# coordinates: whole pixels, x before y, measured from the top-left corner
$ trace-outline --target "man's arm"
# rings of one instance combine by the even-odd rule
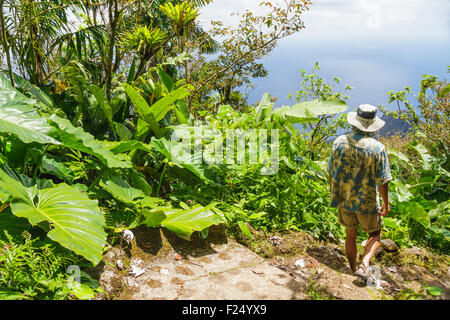
[[[383,202],[383,204],[379,212],[380,215],[382,216],[386,216],[390,210],[389,201],[389,195],[388,197],[389,191],[389,182],[388,182],[385,184],[377,187],[381,195]]]

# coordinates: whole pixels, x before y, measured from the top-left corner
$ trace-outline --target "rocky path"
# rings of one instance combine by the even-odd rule
[[[396,293],[424,288],[424,283],[442,288],[443,292],[439,298],[450,298],[448,275],[417,268],[392,267],[386,264],[380,264],[380,278],[384,286],[376,288],[368,286],[353,275],[347,265],[344,255],[339,245],[323,245],[305,235],[294,234],[256,238],[252,243],[255,252],[231,239],[225,237],[222,232],[212,232],[207,239],[197,239],[191,242],[180,240],[166,230],[142,228],[134,230],[134,238],[129,245],[125,242],[112,248],[105,254],[103,263],[91,272],[98,277],[105,293],[97,298],[101,299],[152,300],[158,299],[203,300],[240,300],[343,299],[377,299],[393,297]],[[448,260],[443,262],[443,266],[448,265]]]

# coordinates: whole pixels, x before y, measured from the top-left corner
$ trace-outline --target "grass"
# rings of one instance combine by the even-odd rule
[[[309,300],[338,300],[332,294],[328,292],[327,288],[325,286],[321,285],[316,281],[311,280],[308,284],[305,293]]]

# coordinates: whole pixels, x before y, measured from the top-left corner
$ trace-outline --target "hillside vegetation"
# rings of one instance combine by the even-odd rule
[[[238,27],[233,29],[216,20],[207,32],[198,25],[199,8],[212,1],[205,0],[175,1],[0,1],[1,48],[5,63],[0,80],[0,299],[90,299],[101,291],[97,280],[85,271],[100,265],[108,248],[124,243],[128,230],[145,227],[166,230],[185,240],[207,239],[211,226],[224,225],[228,235],[240,239],[253,239],[252,232],[305,231],[317,240],[344,238],[344,230],[337,222],[336,210],[329,207],[328,176],[325,169],[330,149],[327,140],[342,129],[349,129],[345,119],[349,87],[340,88],[340,78],[328,85],[318,74],[319,64],[310,73],[302,71],[300,90],[296,92],[294,106],[277,106],[267,92],[256,105],[250,105],[238,89],[251,84],[251,78],[266,76],[267,72],[258,61],[276,47],[276,41],[303,29],[302,15],[310,5],[309,1],[287,1],[279,7],[265,2],[269,14],[257,16],[249,12],[243,13]],[[389,102],[398,103],[399,111],[385,113],[408,122],[412,129],[408,136],[391,137],[386,141],[394,179],[391,183],[391,211],[385,219],[385,237],[404,247],[419,245],[439,254],[448,254],[450,241],[449,159],[449,83],[424,74],[417,104],[407,101],[410,89],[389,93]],[[236,148],[227,148],[229,133],[237,136]]]

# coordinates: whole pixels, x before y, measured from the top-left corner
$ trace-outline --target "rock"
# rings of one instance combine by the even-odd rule
[[[289,244],[284,243],[280,243],[282,244],[277,245],[278,249],[279,252],[283,254],[287,254],[291,252],[292,248]]]
[[[423,257],[427,256],[427,254],[426,250],[423,249],[416,246],[414,246],[412,247],[407,249],[406,252],[409,254],[418,256]]]
[[[106,263],[107,262],[113,263],[114,260],[116,260],[116,255],[114,251],[113,250],[109,250],[103,255],[103,259]]]
[[[102,273],[101,273],[99,278],[99,282],[106,295],[106,297],[110,297],[116,294],[120,289],[122,285],[122,276],[114,268],[109,266],[105,266]]]
[[[131,265],[130,269],[129,274],[135,277],[137,277],[143,274],[144,274],[145,270],[140,268],[135,265]]]
[[[309,257],[308,260],[309,264],[306,266],[309,268],[314,268],[318,267],[318,262],[315,258],[311,257]]]
[[[117,260],[116,263],[116,265],[119,270],[123,270],[124,268],[124,266],[122,260]]]
[[[275,236],[269,236],[268,239],[274,246],[280,245],[283,241],[281,237]]]
[[[388,252],[395,252],[399,250],[399,248],[393,240],[389,239],[382,239],[380,243],[381,248]]]
[[[350,286],[345,284],[341,285],[345,288],[352,290],[354,289]]]
[[[168,275],[169,273],[170,272],[166,269],[160,269],[160,273]]]
[[[309,255],[324,264],[328,266],[339,268],[346,264],[346,259],[343,254],[343,252],[339,249],[328,246],[322,245],[315,248],[310,248],[307,250]]]
[[[415,268],[415,266],[410,267],[404,266],[406,267],[400,267],[398,272],[399,272],[404,281],[413,281],[423,279],[423,275],[421,271],[417,268]]]
[[[390,267],[387,267],[387,270],[393,273],[397,273],[398,271],[396,267],[394,266]]]
[[[124,241],[128,244],[132,244],[131,243],[134,238],[134,235],[132,231],[130,230],[124,230],[122,234],[122,237]]]
[[[143,260],[139,257],[134,257],[133,259],[132,257],[131,264],[137,266],[141,266],[142,263],[143,265]]]
[[[400,274],[396,273],[394,275],[393,273],[392,279],[396,281],[397,282],[403,282],[404,280],[404,279]]]
[[[383,280],[379,280],[379,286],[384,289],[389,289],[393,286],[387,282]]]
[[[328,232],[327,238],[332,242],[337,243],[339,242],[334,235],[330,232]]]
[[[305,261],[302,259],[298,259],[300,260],[295,261],[295,264],[294,265],[298,267],[303,268],[305,267]]]

